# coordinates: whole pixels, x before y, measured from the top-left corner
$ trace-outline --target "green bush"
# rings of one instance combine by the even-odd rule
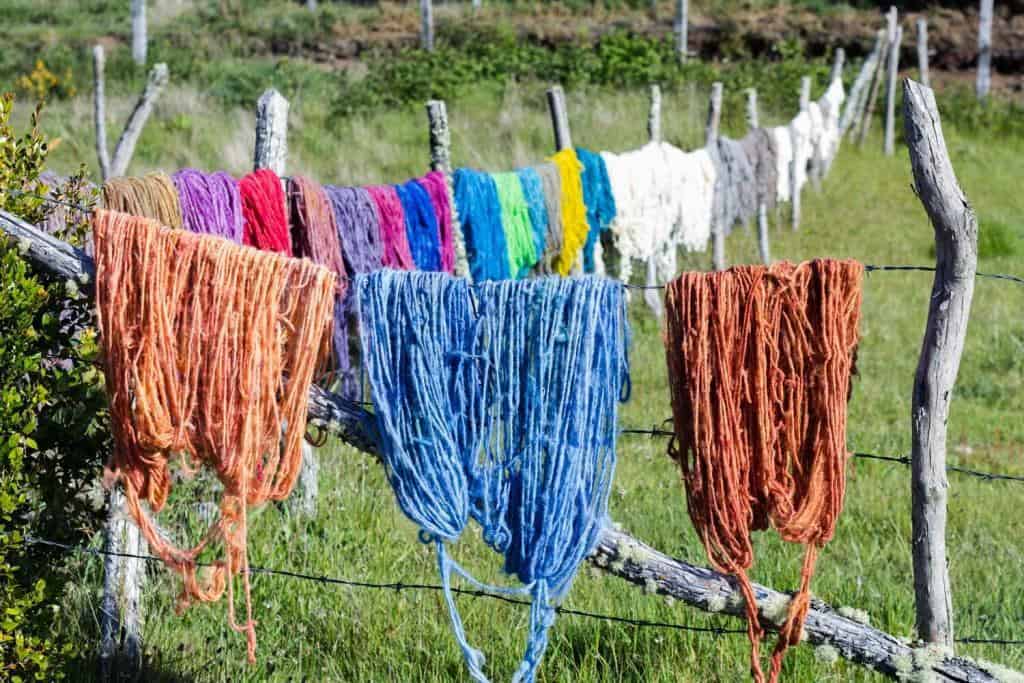
[[[74,283],[47,281],[30,272],[20,252],[21,245],[0,239],[0,386],[0,680],[56,680],[71,649],[54,635],[55,596],[61,580],[59,561],[24,545],[28,532],[75,542],[95,528],[98,509],[83,493],[98,474],[99,454],[104,452],[107,431],[96,411],[105,403],[97,372],[91,361],[96,349],[90,310]],[[36,195],[45,191],[39,180],[48,153],[47,142],[38,129],[38,108],[30,131],[19,137],[10,125],[13,96],[0,97],[0,207],[38,224],[46,217],[47,207]],[[80,242],[84,230],[80,222],[73,220],[58,236]],[[89,201],[75,181],[63,195],[73,202]]]

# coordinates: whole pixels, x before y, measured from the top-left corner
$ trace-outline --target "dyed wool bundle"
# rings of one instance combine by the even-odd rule
[[[841,140],[840,121],[842,106],[845,99],[845,92],[841,78],[837,78],[832,81],[818,102],[822,114],[824,132],[818,146],[819,158],[818,162],[824,173],[828,171],[834,158],[838,151]]]
[[[455,268],[454,223],[448,183],[444,173],[434,170],[416,181],[426,190],[429,196],[437,222],[440,235],[440,248],[441,270],[448,273],[453,273]]]
[[[825,148],[828,143],[825,116],[818,102],[813,101],[808,104],[808,114],[811,120],[811,127],[810,140],[811,152],[810,163],[816,174],[820,174],[824,170]]]
[[[554,272],[554,265],[562,248],[562,236],[561,185],[561,177],[558,167],[552,163],[543,163],[533,167],[541,181],[545,205],[547,212],[547,229],[544,250],[540,256],[539,269],[542,273],[549,274]]]
[[[560,151],[550,158],[559,170],[561,195],[562,237],[561,247],[555,262],[555,273],[564,276],[568,275],[575,265],[588,236],[587,209],[584,199],[582,181],[583,166],[574,150],[570,148]]]
[[[412,270],[416,267],[412,254],[407,234],[404,210],[400,199],[394,187],[386,186],[369,186],[365,188],[376,205],[379,218],[380,232],[382,247],[382,262],[384,267],[403,270]]]
[[[365,188],[328,186],[324,189],[332,205],[347,272],[353,274],[373,272],[382,268],[382,250],[379,220],[376,205]],[[359,400],[360,392],[348,342],[339,344],[336,339],[335,352],[341,395],[350,400]],[[350,286],[344,295],[340,312],[342,329],[347,331],[354,318],[353,291]]]
[[[93,218],[96,253],[96,297],[114,443],[106,480],[122,482],[130,512],[153,551],[184,578],[179,605],[217,600],[227,589],[230,624],[247,635],[249,660],[255,659],[255,636],[246,545],[248,507],[288,496],[299,472],[310,382],[327,355],[335,285],[335,274],[308,261],[284,259],[279,255],[240,247],[225,240],[162,227],[153,220],[98,209]],[[219,518],[193,548],[177,548],[162,534],[141,504],[145,500],[155,514],[164,507],[173,486],[172,459],[186,472],[206,464],[224,485]],[[197,559],[206,548],[223,543],[223,559],[198,576]],[[233,577],[241,573],[246,609],[243,623],[235,618]]]
[[[808,111],[802,111],[792,120],[789,127],[792,145],[794,171],[791,180],[791,194],[796,194],[801,192],[808,179],[808,166],[814,154],[813,135],[813,121]]]
[[[846,403],[849,398],[858,334],[863,266],[855,261],[817,260],[797,265],[743,266],[718,273],[685,273],[667,286],[667,328],[665,338],[675,430],[670,455],[681,465],[690,517],[714,566],[737,577],[746,602],[752,671],[757,682],[763,680],[758,649],[764,631],[759,627],[757,604],[747,573],[754,561],[750,532],[774,526],[784,540],[806,545],[799,591],[793,596],[771,660],[770,680],[777,681],[785,649],[798,642],[810,600],[809,585],[819,549],[831,538],[844,498]]]
[[[491,174],[496,187],[509,262],[509,272],[512,277],[519,278],[525,277],[538,260],[531,223],[529,207],[518,174],[513,172]]]
[[[510,275],[509,267],[510,261],[502,221],[500,201],[495,181],[490,174],[464,168],[456,170],[454,177],[455,200],[463,231],[471,276],[474,282],[508,279]]]
[[[777,182],[777,202],[787,202],[791,200],[791,165],[793,158],[793,149],[792,134],[789,128],[785,126],[781,126],[767,129],[772,138],[775,155]]]
[[[576,148],[577,155],[583,165],[581,180],[583,185],[583,194],[587,212],[588,231],[583,250],[584,272],[595,273],[595,246],[599,246],[601,233],[607,230],[616,215],[616,206],[610,183],[608,171],[602,156],[582,148]]]
[[[431,199],[425,188],[414,179],[403,184],[395,185],[394,188],[401,203],[404,216],[406,233],[412,257],[417,269],[425,271],[441,271],[441,257],[440,232],[437,219]]]
[[[446,543],[457,540],[471,517],[480,524],[485,542],[505,557],[505,571],[516,576],[524,587],[486,589],[531,596],[529,643],[514,681],[532,681],[547,643],[547,632],[581,562],[593,549],[607,520],[607,500],[615,464],[617,402],[628,386],[628,332],[623,287],[608,280],[543,278],[470,284],[464,279],[437,274],[382,271],[356,279],[363,342],[385,465],[400,508],[421,528],[420,539],[435,544],[453,629],[474,680],[484,682],[483,655],[468,644],[450,589],[452,571],[481,586],[447,554]]]
[[[755,197],[757,202],[765,204],[766,208],[772,208],[776,205],[778,184],[776,156],[772,136],[766,129],[757,128],[750,131],[740,142],[754,171]]]
[[[516,172],[519,178],[523,195],[527,204],[530,223],[533,237],[535,256],[539,260],[544,253],[548,229],[548,215],[542,180],[534,167],[520,168]]]
[[[288,191],[294,255],[299,258],[307,258],[317,264],[326,267],[335,274],[337,283],[332,340],[336,365],[348,364],[348,343],[346,319],[344,315],[343,304],[348,286],[348,279],[339,238],[339,233],[331,203],[322,187],[317,183],[303,176],[292,176],[288,182]]]
[[[281,180],[274,171],[267,169],[259,169],[242,178],[239,183],[244,222],[243,243],[261,250],[276,252],[290,256],[293,254],[287,214],[286,200]]]
[[[757,188],[754,170],[741,142],[728,138],[722,137],[718,139],[718,177],[715,189],[715,223],[728,234],[734,225],[747,223],[757,214]]]
[[[207,174],[195,169],[184,169],[174,174],[172,178],[178,192],[182,216],[182,227],[192,232],[217,235],[238,243],[242,243],[244,226],[238,181],[224,171]]]
[[[133,177],[111,178],[104,182],[102,189],[102,203],[105,208],[137,216],[152,218],[162,225],[174,228],[182,228],[182,214],[177,190],[169,177],[161,173],[154,173],[141,178]]]

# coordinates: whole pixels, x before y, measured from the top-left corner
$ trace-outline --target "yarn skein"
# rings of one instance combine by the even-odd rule
[[[454,175],[455,200],[463,231],[472,280],[477,282],[510,278],[508,250],[501,218],[501,208],[495,181],[489,174],[469,169],[457,169]]]
[[[569,589],[580,563],[592,551],[607,520],[607,501],[614,472],[617,402],[628,393],[628,329],[624,291],[619,283],[597,278],[505,280],[470,285],[466,279],[437,274],[382,271],[355,279],[362,333],[384,463],[400,509],[420,527],[420,540],[434,545],[452,626],[474,681],[485,681],[482,653],[469,645],[450,588],[453,573],[481,589],[531,597],[529,640],[514,681],[533,682],[558,606]],[[481,526],[484,541],[505,558],[505,571],[519,578],[521,588],[500,588],[480,583],[450,557],[445,546],[459,538],[471,517]]]
[[[448,182],[443,172],[433,171],[416,180],[428,193],[437,222],[440,235],[440,244],[441,270],[448,273],[454,273],[455,267],[454,217],[452,211]]]
[[[573,148],[567,148],[553,155],[550,160],[558,167],[561,193],[562,237],[561,248],[555,262],[555,272],[563,276],[567,276],[575,264],[586,241],[589,230],[587,219],[587,208],[584,202],[582,179],[583,166]]]
[[[368,273],[382,268],[382,251],[380,221],[376,205],[366,189],[354,187],[336,187],[328,186],[324,188],[331,203],[334,213],[347,272],[351,274]],[[346,343],[336,344],[335,350],[341,395],[352,401],[361,399],[350,345]],[[355,320],[353,290],[350,286],[342,299],[341,314],[343,328],[348,331]]]
[[[103,207],[132,215],[152,218],[162,225],[174,228],[182,228],[182,213],[177,190],[169,177],[161,173],[153,173],[141,178],[133,177],[110,178],[104,182],[102,189]]]
[[[411,254],[417,269],[424,271],[440,271],[442,266],[441,257],[440,230],[432,201],[426,189],[417,180],[411,180],[403,184],[395,185],[394,188],[402,206],[406,232]]]
[[[261,250],[277,252],[289,256],[293,254],[286,207],[286,199],[281,180],[273,170],[264,168],[248,174],[239,181],[239,185],[244,221],[243,243]]]
[[[806,545],[799,590],[793,597],[771,659],[770,681],[777,681],[785,649],[798,642],[810,599],[809,587],[818,552],[832,536],[844,499],[846,404],[850,394],[858,332],[863,266],[855,261],[816,260],[796,265],[784,262],[767,266],[741,266],[717,273],[684,273],[668,285],[666,295],[667,326],[665,340],[675,432],[668,454],[682,467],[689,514],[713,566],[736,577],[746,603],[752,674],[759,683],[764,680],[758,650],[763,633],[758,621],[757,603],[747,573],[754,562],[751,531],[774,526],[785,541]]]
[[[518,174],[513,172],[491,174],[495,184],[499,202],[502,227],[504,232],[509,262],[509,274],[517,279],[526,276],[531,267],[538,261],[529,209]]]
[[[595,249],[600,242],[601,233],[607,230],[616,215],[616,207],[605,162],[601,156],[583,148],[576,147],[576,153],[584,168],[581,177],[584,201],[586,207],[588,230],[583,249],[583,257],[584,273],[595,273]]]
[[[539,260],[545,251],[548,226],[548,215],[542,182],[541,178],[533,167],[525,167],[517,170],[523,195],[527,205],[534,245],[535,257]]]
[[[554,272],[554,264],[561,250],[562,246],[561,179],[558,167],[552,163],[543,163],[533,167],[540,178],[542,187],[545,206],[547,213],[547,229],[544,248],[539,263],[539,269],[542,273],[549,274]]]
[[[207,174],[195,169],[183,169],[174,174],[172,178],[178,193],[182,216],[182,227],[192,232],[221,236],[237,243],[242,243],[244,226],[238,182],[224,171]]]
[[[384,267],[403,270],[411,270],[416,268],[411,251],[406,229],[404,208],[393,186],[369,186],[365,188],[376,205],[380,223],[380,232],[382,247],[382,262]]]
[[[303,176],[295,175],[288,180],[288,192],[294,255],[299,258],[305,258],[332,271],[336,276],[336,292],[332,339],[336,365],[348,364],[348,348],[347,323],[343,308],[343,304],[348,287],[348,276],[345,266],[336,222],[332,206],[323,188],[317,183]]]
[[[336,275],[313,263],[241,247],[223,239],[164,228],[153,220],[100,209],[93,216],[96,262],[96,299],[114,446],[106,471],[107,484],[122,483],[130,513],[155,554],[183,578],[179,607],[216,600],[227,590],[229,622],[234,630],[246,634],[249,659],[254,662],[256,645],[246,544],[248,507],[289,496],[299,472],[310,382],[327,357]],[[156,514],[164,507],[176,479],[171,470],[172,460],[185,470],[208,466],[223,485],[219,518],[192,548],[178,548],[160,532],[142,501]],[[223,558],[199,575],[197,559],[206,548],[223,543]],[[241,623],[235,618],[234,575],[241,575],[246,613]]]

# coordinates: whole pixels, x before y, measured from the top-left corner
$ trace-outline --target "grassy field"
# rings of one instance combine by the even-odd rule
[[[158,567],[144,597],[148,680],[221,680],[444,681],[464,679],[463,665],[439,594],[349,588],[263,576],[254,579],[254,602],[258,620],[259,663],[246,665],[243,640],[228,628],[223,602],[174,615],[175,581]],[[400,514],[378,464],[342,444],[325,446],[318,516],[311,521],[294,518],[282,507],[267,507],[251,522],[250,553],[254,565],[368,581],[437,582],[433,550],[418,543],[414,527]],[[932,231],[913,191],[906,149],[887,159],[874,138],[863,150],[845,145],[820,191],[805,192],[803,230],[772,229],[774,258],[847,257],[878,264],[930,264]],[[834,540],[823,553],[812,589],[830,604],[862,607],[878,628],[913,637],[909,469],[859,459],[850,463],[847,503]],[[958,465],[1023,475],[1024,286],[980,280],[950,423],[951,457]],[[1019,534],[1024,487],[952,475],[949,543],[957,632],[963,636],[1021,638],[1024,633],[1024,555]],[[896,455],[909,451],[909,401],[931,283],[928,273],[876,273],[866,279],[858,380],[850,403],[849,449]],[[715,636],[621,625],[567,616],[557,620],[541,673],[542,681],[738,681],[747,676],[748,646],[745,636]],[[424,171],[428,157],[426,116],[417,108],[348,118],[333,127],[317,101],[299,96],[293,103],[289,168],[335,184],[397,181]],[[223,109],[196,89],[179,86],[166,94],[139,145],[132,173],[194,165],[242,173],[250,166],[254,116],[245,109]],[[1022,273],[1024,195],[1019,191],[1024,141],[946,130],[956,170],[981,219],[982,271]],[[472,97],[449,103],[455,164],[498,170],[543,158],[552,144],[541,84],[482,88]],[[662,440],[622,436],[612,507],[613,519],[661,551],[701,564],[706,559],[686,513],[682,486]],[[645,141],[646,101],[641,92],[570,92],[569,105],[575,143],[595,149],[625,150]],[[567,600],[568,607],[628,617],[702,626],[741,624],[652,596],[585,566]],[[633,307],[632,400],[622,408],[621,425],[648,427],[670,416],[665,369],[657,324],[638,301]],[[527,610],[492,601],[461,598],[459,602],[470,640],[488,654],[488,672],[498,681],[510,678],[524,642]],[[94,558],[77,558],[72,569],[78,578],[65,595],[61,629],[87,652],[72,679],[91,680],[103,565]],[[44,122],[61,140],[53,159],[58,170],[70,171],[82,160],[94,163],[88,99],[78,98],[52,105]],[[701,140],[706,93],[686,88],[666,94],[664,123],[667,139],[689,148]],[[781,589],[795,588],[801,553],[767,533],[759,535],[753,579]],[[786,660],[785,681],[871,681],[879,677],[861,668],[819,661],[812,648],[800,647]],[[486,577],[496,578],[499,563],[473,532],[455,547],[456,558]],[[1024,669],[1024,648],[963,646],[963,653]],[[728,255],[733,263],[756,261],[756,239],[739,229],[728,238]],[[161,520],[172,529],[198,531],[199,526],[172,503]],[[114,99],[111,115],[122,119],[131,102]],[[707,254],[686,257],[690,268],[706,268]],[[793,112],[768,112],[767,123],[782,121]],[[196,496],[184,491],[180,504]]]

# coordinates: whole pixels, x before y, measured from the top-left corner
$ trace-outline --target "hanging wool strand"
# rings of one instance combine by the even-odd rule
[[[717,178],[714,197],[714,222],[728,235],[736,224],[747,224],[757,213],[757,187],[754,169],[741,142],[725,137],[719,137],[717,149]]]
[[[499,202],[502,226],[504,232],[509,262],[510,277],[517,278],[525,277],[538,260],[530,218],[530,211],[518,174],[514,172],[490,174],[494,181]]]
[[[561,200],[562,234],[561,247],[555,263],[555,271],[562,276],[567,276],[575,265],[588,236],[589,228],[587,221],[587,207],[584,200],[582,177],[583,166],[573,149],[569,148],[560,151],[549,159],[558,167],[560,180]]]
[[[778,182],[776,156],[772,135],[765,128],[754,128],[740,142],[753,170],[754,186],[754,195],[757,202],[770,209],[776,205]]]
[[[417,269],[423,271],[438,271],[442,269],[440,232],[432,201],[426,189],[417,180],[411,180],[403,184],[395,185],[394,188],[401,203],[404,216],[406,234],[413,260]]]
[[[331,204],[323,188],[317,183],[303,176],[292,176],[288,182],[288,190],[294,255],[298,258],[307,258],[317,264],[325,267],[335,273],[337,282],[332,341],[336,366],[348,365],[348,341],[346,319],[342,309],[348,287],[348,276],[344,262],[338,229]]]
[[[448,183],[444,173],[439,171],[433,171],[416,180],[428,193],[438,225],[440,236],[440,248],[441,270],[450,274],[454,273],[455,259],[453,221]]]
[[[382,262],[384,267],[403,270],[413,270],[416,266],[410,249],[403,206],[394,186],[369,186],[365,188],[376,205],[380,223],[380,235],[382,246]]]
[[[616,215],[616,206],[610,183],[608,171],[604,160],[601,156],[583,148],[576,148],[577,155],[584,168],[581,177],[584,201],[586,207],[588,230],[583,250],[583,264],[585,273],[603,272],[603,268],[598,269],[594,253],[599,248],[601,233],[607,230]]]
[[[533,167],[528,167],[516,170],[519,179],[523,195],[527,205],[534,246],[535,257],[538,261],[545,252],[546,240],[548,228],[548,216],[543,187],[541,178]]]
[[[764,681],[758,648],[764,633],[759,625],[757,603],[747,573],[754,561],[750,532],[774,526],[784,540],[806,545],[799,590],[792,599],[771,660],[770,681],[777,681],[785,649],[798,642],[811,597],[809,586],[818,552],[832,536],[845,497],[846,413],[857,345],[863,266],[855,261],[817,260],[797,265],[783,262],[769,266],[742,266],[718,273],[685,273],[668,285],[666,298],[667,324],[665,339],[675,431],[669,455],[681,465],[690,517],[715,568],[736,575],[745,600],[752,651],[751,666],[755,681]]]
[[[420,527],[421,541],[434,544],[453,630],[474,681],[485,681],[483,654],[469,645],[451,591],[452,571],[480,588],[531,597],[528,645],[514,681],[532,682],[547,643],[548,630],[581,562],[593,549],[607,520],[607,502],[615,465],[617,402],[628,390],[628,331],[623,286],[605,279],[542,278],[469,284],[465,279],[436,274],[382,271],[356,279],[364,348],[387,475],[403,512]],[[505,557],[505,569],[524,585],[518,589],[483,586],[449,556],[445,545],[458,539],[471,517],[481,525],[484,541]]]
[[[560,171],[554,163],[546,162],[533,167],[540,178],[547,212],[547,229],[544,249],[539,261],[539,270],[546,275],[554,272],[554,265],[562,248],[562,224],[561,197],[562,193]]]
[[[207,174],[195,169],[184,169],[174,174],[172,178],[178,192],[182,216],[182,227],[192,232],[220,236],[238,243],[242,243],[244,226],[238,181],[224,171]]]
[[[471,277],[474,282],[508,279],[510,275],[508,250],[502,223],[500,202],[494,178],[489,174],[466,168],[456,170],[454,177],[454,196],[465,239]]]
[[[239,183],[244,221],[243,243],[261,250],[277,252],[289,256],[293,254],[287,214],[286,200],[281,180],[274,171],[267,169],[259,169],[242,178]]]
[[[138,216],[152,218],[162,225],[174,228],[182,228],[182,213],[177,190],[169,177],[161,173],[154,173],[141,178],[133,177],[110,178],[104,182],[102,190],[103,206],[108,209]]]
[[[230,626],[247,636],[249,660],[255,659],[255,635],[246,544],[248,507],[288,497],[299,472],[310,382],[326,358],[335,288],[335,274],[312,263],[240,247],[225,240],[164,228],[152,220],[98,209],[93,218],[96,258],[96,298],[114,444],[106,479],[123,483],[129,510],[153,551],[184,578],[179,605],[217,600],[227,589]],[[171,458],[186,472],[206,464],[224,485],[219,518],[193,548],[178,548],[162,535],[142,504],[145,500],[154,514],[163,508],[172,489]],[[215,543],[224,543],[223,558],[200,577],[197,573],[197,556]],[[242,624],[235,617],[233,577],[241,573],[246,613]]]

